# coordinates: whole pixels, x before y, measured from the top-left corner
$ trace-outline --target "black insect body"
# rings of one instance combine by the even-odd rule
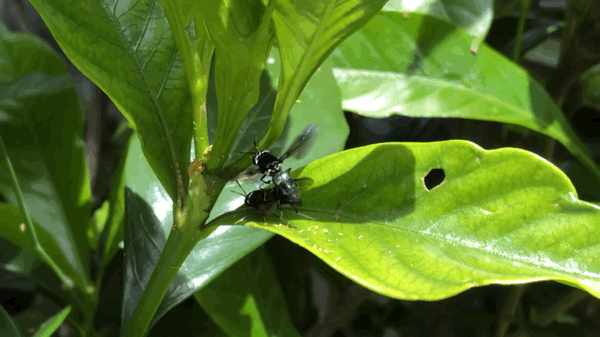
[[[281,204],[289,203],[298,214],[298,210],[302,205],[302,201],[300,197],[298,189],[298,185],[292,178],[290,174],[291,169],[288,169],[284,171],[279,171],[272,176],[273,183],[279,191],[280,197],[286,201]]]
[[[287,199],[277,188],[263,189],[256,190],[246,194],[240,184],[236,181],[238,185],[244,192],[245,198],[244,202],[247,208],[250,207],[254,208],[263,215],[267,215],[272,213],[282,204],[287,204]]]
[[[317,133],[318,128],[318,124],[312,124],[307,127],[294,141],[288,150],[279,158],[272,154],[270,150],[265,150],[257,151],[253,158],[253,163],[257,166],[259,170],[247,171],[246,175],[252,175],[258,173],[262,173],[261,181],[266,184],[273,182],[278,192],[277,197],[281,204],[289,203],[297,213],[299,208],[303,205],[298,190],[298,185],[292,178],[290,174],[290,169],[284,170],[280,167],[284,160],[297,153],[302,149],[306,148],[310,142],[314,138]],[[271,181],[267,180],[271,177]]]

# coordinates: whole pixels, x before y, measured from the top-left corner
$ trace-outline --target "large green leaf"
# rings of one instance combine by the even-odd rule
[[[384,6],[383,11],[388,11],[406,13],[419,13],[434,16],[451,23],[466,30],[473,38],[473,45],[480,45],[485,39],[491,25],[494,14],[493,9],[494,2],[490,0],[440,0],[417,0],[391,0]]]
[[[600,170],[595,164],[582,141],[577,136],[559,109],[541,85],[528,75],[526,71],[484,45],[475,53],[470,51],[471,37],[456,27],[432,17],[414,14],[405,19],[398,13],[385,12],[378,15],[356,34],[347,39],[332,55],[330,60],[335,66],[334,73],[342,91],[344,109],[372,117],[384,117],[395,114],[417,117],[455,117],[485,120],[517,124],[545,134],[558,140],[593,172],[600,180]]]
[[[471,143],[462,140],[435,143],[394,143],[374,145],[341,152],[313,162],[295,174],[313,178],[314,186],[302,193],[303,205],[299,216],[285,205],[284,221],[276,222],[258,215],[248,225],[266,229],[279,234],[308,249],[344,275],[373,290],[395,298],[431,300],[445,298],[474,286],[496,283],[520,283],[552,279],[582,288],[600,297],[600,207],[579,200],[571,183],[561,171],[536,155],[517,149],[505,149],[486,151]],[[435,168],[443,170],[446,178],[439,185],[426,187],[429,171]],[[231,223],[241,218],[242,210],[220,217],[215,223]]]
[[[178,54],[175,42],[164,14],[160,0],[141,1],[129,0],[122,1],[112,0],[100,2],[74,2],[63,0],[34,0],[32,2],[63,51],[76,66],[108,95],[127,119],[141,140],[144,152],[152,168],[173,199],[177,194],[176,167],[172,161],[176,160],[180,167],[188,167],[192,133],[192,112],[185,68]],[[182,170],[184,184],[187,184],[187,172]]]
[[[228,336],[300,336],[290,319],[286,304],[269,259],[264,248],[259,248],[242,259],[228,269],[208,285],[194,294],[203,308]]]
[[[0,159],[0,192],[11,204],[18,205],[18,197],[7,165],[9,160],[15,172],[16,182],[23,196],[25,206],[33,219],[40,225],[38,237],[42,246],[61,271],[81,289],[86,289],[88,282],[89,263],[86,233],[89,220],[90,187],[85,158],[85,148],[82,140],[84,124],[78,98],[65,66],[59,56],[41,40],[31,35],[10,33],[0,26],[0,109],[0,134],[7,151]],[[35,244],[30,233],[19,230],[19,215],[10,212],[2,232],[3,236],[34,254]]]

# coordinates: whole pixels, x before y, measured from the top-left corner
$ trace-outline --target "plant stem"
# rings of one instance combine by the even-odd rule
[[[518,285],[512,288],[511,293],[505,303],[499,320],[497,329],[495,337],[504,337],[510,325],[514,321],[514,317],[522,296],[527,285]]]
[[[547,310],[539,315],[534,322],[536,324],[544,328],[554,322],[556,318],[559,314],[564,313],[580,301],[588,297],[590,295],[586,292],[578,289],[572,289],[568,294],[560,299],[560,300]]]
[[[531,2],[530,0],[521,0],[521,10],[518,27],[516,37],[515,45],[512,58],[514,62],[518,62],[520,57],[521,42],[527,17],[528,10],[530,6]]]

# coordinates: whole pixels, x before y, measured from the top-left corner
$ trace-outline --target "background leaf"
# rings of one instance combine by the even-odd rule
[[[523,150],[505,149],[486,151],[471,143],[459,140],[435,143],[390,143],[363,147],[338,153],[311,163],[295,173],[314,179],[313,187],[302,194],[303,204],[301,212],[317,221],[297,215],[286,205],[284,214],[288,227],[273,223],[265,225],[259,220],[248,225],[266,229],[283,236],[309,250],[344,275],[368,288],[391,297],[406,299],[434,300],[449,297],[474,286],[496,283],[520,283],[551,279],[584,289],[595,296],[600,297],[600,207],[578,200],[575,190],[564,174],[544,160]],[[435,168],[443,170],[445,178],[435,186],[426,187],[428,173]],[[227,223],[238,216],[235,212],[219,220]]]
[[[103,234],[105,238],[102,254],[103,254],[102,260],[105,267],[110,261],[118,251],[119,245],[123,240],[124,232],[125,196],[125,172],[126,160],[128,156],[128,151],[133,137],[129,135],[127,143],[126,149],[123,153],[117,168],[114,173],[109,196],[109,212],[107,221]]]
[[[160,0],[140,1],[129,0],[86,3],[82,2],[33,0],[33,4],[63,51],[78,69],[106,93],[127,119],[141,141],[144,153],[157,176],[173,199],[177,194],[177,186],[174,159],[181,168],[188,166],[192,132],[192,110],[185,70],[164,14]],[[187,185],[187,170],[181,170],[185,187]]]
[[[290,319],[284,298],[265,249],[261,247],[252,252],[232,266],[202,289],[195,293],[196,298],[208,314],[221,328],[229,336],[300,336]]]
[[[517,124],[545,134],[559,141],[600,179],[600,170],[594,162],[584,144],[575,133],[566,119],[542,86],[532,78],[522,69],[484,45],[475,53],[470,51],[471,39],[464,31],[432,17],[415,14],[405,19],[399,14],[387,12],[378,15],[356,34],[347,39],[332,55],[330,60],[335,67],[334,72],[342,93],[344,109],[372,117],[384,117],[394,114],[416,117],[457,117]]]
[[[581,92],[583,103],[584,104],[597,109],[600,109],[600,65],[597,65],[585,73],[581,78],[582,82],[582,88]]]
[[[23,336],[15,323],[2,306],[0,304],[0,335],[5,336],[10,336],[19,337]]]
[[[67,317],[71,311],[71,307],[69,305],[52,317],[43,323],[33,336],[36,337],[49,337],[59,328],[62,323]]]
[[[51,269],[47,266],[36,252],[33,247],[28,244],[29,240],[18,241],[19,245],[0,237],[0,268],[9,273],[13,273],[31,281],[35,281],[35,283],[67,303],[68,297],[61,281]],[[11,228],[19,228],[19,224],[23,223],[23,218],[20,211],[17,207],[7,204],[0,204],[0,215],[6,222],[5,230],[3,236],[6,232],[6,237],[19,237],[18,233],[12,233]],[[51,255],[55,261],[64,261],[64,256],[60,254],[60,250],[52,240],[41,242],[47,251],[56,255]],[[13,283],[8,277],[2,277],[3,281],[1,288],[18,289],[22,287],[27,287],[28,283],[21,280]],[[48,239],[49,236],[42,227],[37,226],[39,238]],[[61,267],[68,264],[64,262],[62,264],[58,263]],[[66,268],[67,274],[70,270]],[[20,236],[25,236],[21,232]]]
[[[488,0],[462,0],[458,1],[454,0],[421,0],[417,1],[413,0],[392,0],[387,2],[383,9],[385,11],[405,13],[409,13],[413,12],[436,17],[451,23],[466,30],[473,38],[473,44],[479,46],[484,40],[490,28],[494,14],[493,9],[494,1]]]
[[[84,123],[77,96],[63,61],[46,44],[36,37],[26,34],[10,33],[0,26],[0,132],[8,154],[8,158],[0,158],[0,193],[11,203],[17,205],[17,198],[6,166],[6,160],[10,159],[26,205],[32,217],[44,230],[37,236],[43,247],[63,272],[81,289],[86,289],[89,266],[86,232],[89,220],[90,186],[85,159],[85,150],[82,139]],[[19,226],[23,221],[13,211],[1,235],[33,253],[33,243],[29,233],[23,233]]]

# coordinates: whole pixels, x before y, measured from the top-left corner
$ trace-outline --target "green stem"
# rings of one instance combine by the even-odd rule
[[[194,132],[194,143],[196,151],[196,157],[201,158],[201,152],[209,146],[206,106],[206,97],[208,85],[211,59],[214,51],[214,45],[210,39],[205,25],[203,15],[200,13],[194,17],[194,25],[196,36],[196,54],[199,60],[199,65],[197,61],[196,78],[195,86],[190,86],[195,104],[198,108],[193,110]]]
[[[569,294],[563,297],[556,303],[547,310],[539,315],[535,320],[534,323],[544,328],[546,327],[555,321],[557,316],[567,311],[575,305],[580,301],[588,297],[589,295],[588,293],[578,289],[572,289]]]
[[[504,337],[510,326],[514,320],[516,312],[525,289],[527,285],[516,285],[512,290],[510,295],[505,302],[498,324],[495,337]]]
[[[34,251],[35,255],[40,256],[44,262],[48,264],[53,271],[65,286],[73,282],[53,260],[47,253],[43,247],[39,242],[36,231],[19,185],[18,179],[15,172],[9,155],[2,138],[0,134],[0,152],[5,159],[6,167],[10,177],[19,206],[25,220],[26,231],[29,235],[34,247]],[[90,313],[86,303],[82,302],[74,288],[70,286],[66,286],[66,288],[69,293],[72,300],[78,305],[78,309],[87,317]],[[87,282],[86,283],[86,287],[88,287]]]
[[[201,157],[200,155],[208,145],[208,137],[206,111],[206,95],[208,84],[208,77],[210,66],[210,59],[214,47],[205,32],[204,25],[201,15],[197,15],[195,19],[195,25],[196,41],[202,48],[195,50],[178,11],[178,7],[175,1],[167,0],[162,1],[165,13],[170,27],[185,65],[190,94],[192,99],[192,117],[196,157]]]
[[[531,0],[522,0],[521,3],[522,6],[519,21],[516,37],[515,45],[512,58],[514,62],[518,62],[520,57],[521,43],[527,17],[527,13],[530,6]]]

